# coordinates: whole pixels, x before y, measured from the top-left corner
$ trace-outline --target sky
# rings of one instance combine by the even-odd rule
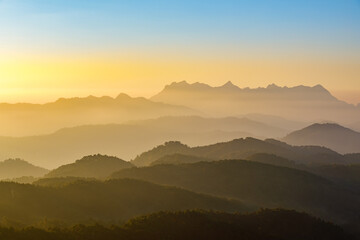
[[[122,92],[135,96],[149,97],[162,90],[165,85],[175,81],[202,82],[218,86],[230,81],[241,87],[264,87],[273,83],[281,86],[312,85],[322,84],[337,97],[350,103],[360,103],[360,0],[152,0],[0,0],[0,102],[46,102],[62,97],[105,95],[115,96]]]

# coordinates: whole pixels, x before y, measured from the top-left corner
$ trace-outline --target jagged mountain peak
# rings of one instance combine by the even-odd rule
[[[226,83],[219,87],[220,88],[228,90],[240,90],[240,88],[236,85],[231,82],[232,81],[227,81]]]
[[[164,90],[201,90],[212,89],[212,87],[206,84],[198,82],[192,83],[191,84],[184,80],[185,81],[177,82],[173,82],[170,84],[165,86]]]
[[[274,83],[270,84],[265,88],[268,89],[279,89],[283,88],[279,86]],[[286,88],[288,87],[283,87]]]

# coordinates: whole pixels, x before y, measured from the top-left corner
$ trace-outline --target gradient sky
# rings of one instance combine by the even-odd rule
[[[281,86],[310,85],[322,84],[337,97],[352,103],[360,103],[360,0],[350,0],[191,0],[118,0],[0,0],[0,101],[15,102],[23,101],[42,102],[62,97],[97,95],[108,95],[115,96],[122,91],[134,96],[150,96],[161,90],[164,85],[175,81],[204,82],[214,85],[221,85],[229,80],[241,87],[257,87],[275,83]]]

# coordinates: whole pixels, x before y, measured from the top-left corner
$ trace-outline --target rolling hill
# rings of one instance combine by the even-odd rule
[[[134,159],[132,163],[137,166],[147,166],[161,158],[167,155],[177,154],[181,154],[194,156],[221,160],[222,159],[245,159],[255,154],[260,153],[272,154],[301,164],[331,164],[335,163],[342,164],[346,164],[346,158],[344,156],[324,147],[310,146],[292,146],[282,142],[270,139],[264,141],[262,140],[251,138],[247,138],[243,139],[236,139],[228,142],[224,142],[205,146],[195,147],[190,147],[181,143],[176,141],[168,142],[163,145],[160,145],[148,151],[143,153]]]
[[[307,172],[294,169],[253,162],[238,160],[224,160],[226,161],[208,162],[201,162],[192,164],[170,165],[159,165],[148,167],[125,169],[113,174],[112,178],[118,179],[125,178],[130,178],[148,181],[159,184],[175,186],[187,189],[193,191],[223,197],[241,200],[242,202],[255,204],[264,207],[277,207],[294,209],[311,213],[324,218],[339,221],[354,221],[357,217],[359,210],[360,196],[336,185],[329,181],[323,178]]]
[[[192,146],[206,145],[224,141],[229,141],[236,138],[252,136],[260,134],[263,136],[272,136],[285,135],[284,130],[244,118],[224,118],[218,119],[193,116],[184,117],[179,115],[178,117],[163,117],[151,120],[132,121],[124,124],[92,125],[62,129],[52,134],[46,135],[23,137],[0,137],[0,146],[2,146],[2,151],[0,151],[0,158],[22,158],[34,164],[51,168],[55,168],[62,165],[71,163],[71,159],[79,159],[84,156],[98,153],[116,156],[126,160],[134,159],[138,154],[164,142],[175,140],[185,142]]]
[[[198,211],[193,211],[161,212],[134,218],[124,224],[116,226],[104,226],[99,224],[93,225],[77,225],[71,228],[59,229],[47,229],[33,228],[17,229],[0,227],[0,235],[9,240],[16,239],[69,240],[109,239],[155,240],[164,239],[180,240],[187,239],[207,240],[230,239],[255,240],[281,240],[286,239],[301,240],[306,239],[329,240],[351,240],[355,238],[347,233],[340,227],[313,217],[304,213],[300,213],[293,211],[278,209],[273,210],[265,209],[258,212],[247,214],[232,214],[220,212]]]
[[[88,156],[81,158],[83,159],[78,160],[74,163],[61,166],[45,175],[46,178],[72,177],[89,178],[105,178],[115,171],[122,170],[120,169],[130,168],[134,166],[130,163],[125,161],[118,158],[104,155],[97,154],[97,155]]]
[[[131,120],[150,118],[173,115],[192,115],[200,113],[185,107],[153,102],[144,98],[133,98],[125,94],[119,94],[116,98],[106,97],[97,97],[91,96],[84,98],[61,98],[54,102],[43,104],[35,104],[23,103],[13,104],[1,103],[0,106],[0,136],[26,136],[48,134],[63,128],[84,125],[120,123]]]
[[[232,201],[195,193],[188,191],[172,187],[165,187],[141,181],[125,179],[123,180],[115,180],[103,182],[97,181],[77,181],[61,187],[45,187],[12,183],[0,183],[0,212],[3,221],[5,219],[27,225],[32,224],[36,225],[46,220],[50,225],[53,221],[56,227],[60,223],[71,225],[74,224],[100,222],[111,223],[118,223],[128,220],[133,217],[152,213],[160,211],[175,211],[191,209],[203,209],[225,211],[230,212],[251,210],[247,206],[237,201]]]
[[[19,178],[24,177],[41,177],[48,173],[50,171],[49,170],[39,167],[33,165],[23,160],[19,159],[10,159],[0,162],[0,180],[9,179]]]
[[[323,146],[334,150],[340,153],[360,153],[360,133],[344,127],[337,124],[327,123],[325,124],[314,124],[305,128],[291,133],[286,136],[283,140],[288,143],[294,145],[312,145]]]

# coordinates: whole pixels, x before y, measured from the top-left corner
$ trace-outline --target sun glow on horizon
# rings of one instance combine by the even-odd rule
[[[163,1],[153,2],[142,0],[136,0],[129,2],[87,0],[89,1],[64,1],[56,0],[49,2],[35,0],[0,0],[0,102],[41,102],[50,101],[63,96],[107,95],[116,96],[120,91],[135,96],[149,97],[160,91],[165,85],[175,81],[202,82],[215,86],[231,81],[241,87],[262,87],[274,83],[281,86],[310,85],[322,84],[337,96],[355,104],[360,102],[360,32],[358,27],[360,23],[360,5],[355,1],[318,1],[314,2],[292,1],[288,3],[281,1],[234,1],[230,0],[224,1]]]

